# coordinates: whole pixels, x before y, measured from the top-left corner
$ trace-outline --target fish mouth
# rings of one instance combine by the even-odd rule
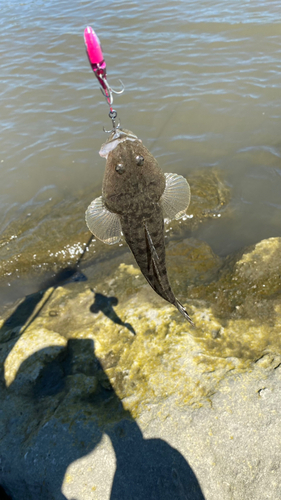
[[[102,145],[100,150],[99,153],[101,157],[103,157],[107,159],[109,153],[115,149],[120,143],[125,141],[127,140],[132,141],[136,141],[143,142],[132,132],[128,130],[119,128],[114,131],[112,131],[109,137],[106,142]]]

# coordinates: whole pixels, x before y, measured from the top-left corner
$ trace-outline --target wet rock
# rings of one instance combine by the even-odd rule
[[[191,239],[170,242],[167,248],[167,266],[173,288],[197,325],[193,329],[175,309],[156,295],[144,279],[129,253],[115,256],[110,265],[105,261],[84,270],[88,281],[72,282],[25,299],[4,319],[0,330],[1,388],[0,449],[1,465],[0,482],[14,500],[37,499],[71,500],[137,498],[211,500],[258,500],[265,497],[276,500],[281,493],[281,465],[279,408],[281,403],[281,353],[280,330],[281,326],[280,275],[281,238],[271,238],[223,260],[214,254],[206,243]]]
[[[0,276],[10,283],[14,280],[28,274],[28,276],[44,276],[51,272],[58,273],[60,269],[73,269],[86,247],[91,235],[87,229],[85,222],[85,211],[91,200],[100,195],[100,191],[94,191],[89,187],[88,191],[81,193],[81,198],[74,198],[68,197],[64,199],[55,196],[49,200],[33,200],[33,205],[23,208],[21,215],[9,224],[2,233],[0,239]],[[183,238],[207,218],[215,215],[220,215],[229,201],[229,191],[223,184],[216,172],[208,170],[204,173],[192,173],[189,178],[192,191],[192,199],[188,214],[183,220],[175,221],[166,225],[166,231],[169,238]],[[110,259],[124,251],[117,246],[108,246],[93,238],[90,245],[90,251],[84,255],[83,262],[96,261],[110,257]]]
[[[85,201],[77,199],[65,199],[53,198],[51,201],[47,200],[26,208],[18,218],[10,223],[1,234],[0,245],[0,271],[2,276],[21,275],[27,272],[41,275],[50,268],[56,271],[63,266],[69,265],[76,261],[84,249],[89,238],[89,234],[84,222]]]

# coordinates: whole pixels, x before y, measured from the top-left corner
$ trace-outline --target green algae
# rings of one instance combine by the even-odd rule
[[[225,261],[219,273],[220,275],[218,281],[214,281],[203,287],[197,287],[192,290],[192,294],[193,298],[202,297],[211,302],[216,315],[227,322],[230,318],[241,319],[247,319],[256,324],[267,324],[269,328],[274,326],[276,318],[279,314],[279,306],[281,289],[280,276],[281,265],[280,250],[280,238],[271,238],[261,242],[245,251],[229,257]]]
[[[76,369],[67,375],[64,396],[72,402],[66,411],[74,414],[79,387],[91,415],[91,402],[97,398],[96,417],[105,423],[113,421],[118,402],[122,401],[122,413],[136,417],[151,406],[172,400],[179,406],[192,405],[197,407],[208,402],[227,373],[239,373],[251,368],[259,359],[281,355],[280,331],[281,325],[281,306],[278,290],[281,239],[273,238],[224,260],[216,256],[206,244],[192,239],[181,242],[171,242],[167,249],[168,270],[172,284],[196,324],[196,328],[192,328],[179,314],[175,308],[156,295],[143,278],[129,254],[115,260],[115,272],[110,275],[110,280],[97,279],[97,274],[89,278],[88,282],[72,283],[55,289],[42,297],[37,307],[40,312],[33,320],[22,327],[23,333],[7,357],[5,363],[6,384],[13,385],[17,379],[21,364],[24,364],[25,380],[35,381],[41,368],[64,351],[66,344],[72,341],[85,342],[87,347],[76,361]],[[121,323],[116,323],[101,310],[93,314],[91,307],[95,299],[94,290],[109,297],[116,297],[114,310]],[[234,281],[242,294],[239,308],[233,306],[233,297],[230,290]],[[31,365],[26,361],[41,347],[45,347],[41,358]],[[113,403],[98,395],[112,388],[114,392]],[[90,372],[93,352],[101,367]],[[262,310],[258,317],[249,313],[250,304],[256,306],[252,311]],[[104,264],[99,267],[98,276],[103,276]],[[256,269],[256,262],[265,264],[263,268]],[[256,282],[256,289],[249,286],[251,282]],[[87,348],[91,354],[87,363]]]
[[[32,386],[40,401],[40,410],[47,420],[56,407],[56,414],[67,422],[75,420],[78,402],[83,400],[83,415],[85,422],[95,414],[98,421],[110,426],[117,418],[134,418],[155,405],[173,401],[180,407],[190,405],[198,407],[208,402],[227,373],[240,373],[251,368],[258,360],[280,355],[281,304],[280,300],[281,238],[272,238],[224,259],[215,255],[207,244],[186,236],[207,218],[219,214],[223,216],[230,194],[213,171],[203,174],[189,177],[193,199],[186,219],[166,224],[167,238],[167,268],[173,290],[186,308],[196,325],[193,329],[173,306],[164,301],[150,288],[136,265],[130,252],[121,248],[113,249],[94,241],[86,255],[86,281],[69,283],[34,295],[17,304],[14,312],[7,321],[2,320],[0,340],[5,346],[1,352],[6,385],[10,391]],[[63,230],[64,219],[60,220],[61,208],[54,203],[49,223],[44,226],[48,213],[37,213],[42,239],[34,263],[47,262],[46,251],[86,241],[88,234],[85,230],[83,204],[81,200],[72,214],[71,203],[63,202],[70,227],[70,240]],[[34,241],[23,248],[23,269],[30,270]],[[59,255],[47,265],[59,267],[73,261]],[[108,301],[106,307],[94,307],[97,293]],[[32,224],[23,227],[18,239],[28,237]],[[56,236],[50,229],[55,219],[57,224]],[[94,254],[96,265],[90,266]],[[42,247],[45,235],[45,255]],[[53,381],[53,373],[57,373],[57,380]]]

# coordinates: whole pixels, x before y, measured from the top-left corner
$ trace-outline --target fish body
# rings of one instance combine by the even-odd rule
[[[101,197],[93,201],[86,211],[86,221],[89,228],[94,235],[106,243],[113,244],[120,240],[121,232],[131,250],[142,273],[154,291],[177,308],[189,322],[193,323],[185,309],[176,298],[171,288],[167,273],[165,255],[164,232],[164,217],[177,218],[184,213],[189,203],[190,193],[188,183],[183,177],[176,174],[164,174],[160,168],[157,161],[137,137],[129,131],[120,131],[112,135],[102,147],[99,153],[107,159]]]

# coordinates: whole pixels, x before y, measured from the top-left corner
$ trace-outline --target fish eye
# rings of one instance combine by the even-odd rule
[[[136,163],[138,166],[142,166],[144,163],[144,157],[142,155],[138,155],[137,157],[136,155]]]
[[[125,172],[125,168],[123,164],[122,163],[118,163],[115,168],[116,172],[120,173],[118,174],[123,174]]]

